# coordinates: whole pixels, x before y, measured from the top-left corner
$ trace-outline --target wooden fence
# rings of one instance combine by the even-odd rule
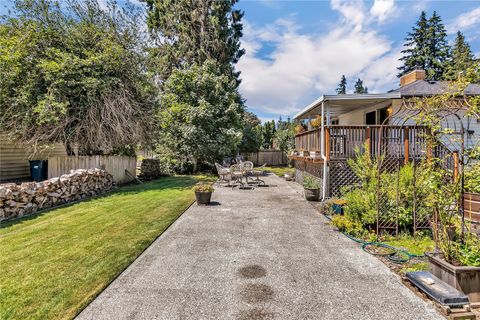
[[[48,178],[58,177],[71,171],[77,169],[85,169],[96,168],[103,169],[110,173],[113,177],[115,182],[119,184],[124,184],[133,181],[136,174],[136,157],[116,156],[62,156],[58,157],[48,157]]]
[[[254,153],[246,153],[244,156],[246,161],[252,161],[257,167],[266,163],[269,166],[279,166],[288,164],[288,159],[285,153],[279,150],[261,150]]]
[[[466,219],[473,222],[480,223],[480,194],[474,193],[465,193],[464,196],[464,205],[465,219]]]

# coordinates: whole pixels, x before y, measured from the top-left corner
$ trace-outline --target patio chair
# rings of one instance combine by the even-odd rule
[[[246,181],[247,185],[249,183],[248,181],[248,177],[251,176],[252,176],[253,169],[254,167],[253,162],[249,161],[244,161],[246,162],[241,162],[240,166],[244,174]]]
[[[261,166],[256,168],[255,168],[251,171],[251,175],[255,177],[257,179],[253,180],[260,185],[261,184],[266,185],[265,181],[260,179],[259,177],[264,175],[265,173],[265,171],[266,163]]]
[[[238,186],[239,184],[240,188],[243,188],[244,186],[243,179],[244,175],[244,171],[242,169],[241,165],[237,164],[233,164],[235,165],[231,165],[229,170],[230,172],[231,178],[234,182],[233,186],[232,184],[232,189],[236,186]]]
[[[215,166],[217,170],[217,172],[220,178],[220,181],[227,182],[227,186],[230,186],[231,176],[230,171],[228,167],[225,167],[217,163],[215,163]]]

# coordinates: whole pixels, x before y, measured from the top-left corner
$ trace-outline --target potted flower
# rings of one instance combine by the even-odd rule
[[[306,200],[311,201],[317,201],[319,200],[320,192],[320,188],[318,183],[314,177],[310,175],[303,175],[303,184],[305,196]]]
[[[294,129],[296,134],[299,134],[305,131],[306,131],[306,129],[304,125],[302,124],[298,124]]]
[[[320,128],[322,123],[322,119],[323,119],[321,115],[317,115],[315,119],[311,120],[310,123],[312,127],[312,128],[316,129]]]
[[[214,190],[213,186],[211,184],[205,183],[199,183],[195,185],[193,189],[195,193],[197,204],[201,205],[205,205],[210,203],[211,197]]]

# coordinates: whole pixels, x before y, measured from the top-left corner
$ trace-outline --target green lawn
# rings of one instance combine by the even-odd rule
[[[34,217],[3,224],[0,233],[0,319],[71,319],[97,295],[120,273],[194,201],[194,194],[191,188],[201,177],[176,176],[165,178],[145,184],[122,187],[114,193],[104,197],[53,210]]]
[[[285,173],[290,172],[294,172],[294,168],[293,168],[286,166],[281,166],[277,167],[266,167],[265,170],[274,174],[280,177],[284,177]]]

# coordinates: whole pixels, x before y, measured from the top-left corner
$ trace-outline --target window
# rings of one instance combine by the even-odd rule
[[[331,121],[331,125],[339,125],[339,119],[332,119]]]

